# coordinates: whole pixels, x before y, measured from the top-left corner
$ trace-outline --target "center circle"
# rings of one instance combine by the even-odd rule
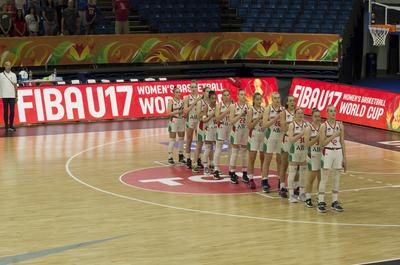
[[[239,184],[231,184],[229,175],[221,175],[222,179],[214,179],[212,175],[207,176],[200,173],[194,173],[182,165],[178,165],[176,166],[171,166],[155,167],[135,170],[124,173],[120,178],[120,181],[126,185],[141,189],[164,192],[188,194],[244,194],[257,192],[261,191],[261,174],[260,169],[255,169],[254,174],[254,178],[257,188],[253,190],[249,188],[248,184],[243,182],[241,177],[243,173],[237,172],[239,179]],[[278,187],[278,179],[275,171],[270,171],[269,184],[273,187]],[[228,172],[227,166],[221,166],[220,168],[221,172]]]

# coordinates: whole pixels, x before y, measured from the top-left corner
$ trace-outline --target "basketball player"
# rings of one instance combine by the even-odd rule
[[[197,128],[197,136],[196,149],[194,155],[194,160],[196,163],[192,168],[192,172],[198,173],[200,169],[201,169],[205,168],[201,162],[201,153],[205,136],[204,133],[204,123],[201,118]],[[197,104],[197,115],[198,117],[202,117],[202,113],[204,113],[205,109],[209,103],[209,93],[211,89],[209,87],[205,87],[204,90],[204,94],[203,92],[202,98]]]
[[[238,154],[240,154],[242,165],[242,170],[243,174],[242,179],[243,182],[248,183],[249,181],[247,174],[247,153],[248,129],[246,119],[247,112],[249,108],[246,102],[246,94],[244,90],[240,89],[238,93],[238,103],[230,105],[230,121],[232,125],[231,137],[232,151],[230,159],[229,173],[232,184],[238,184],[238,177],[235,172],[236,168],[236,161]]]
[[[221,154],[224,141],[229,141],[229,135],[232,129],[229,120],[230,107],[231,103],[230,94],[229,90],[224,89],[222,93],[222,100],[216,107],[216,114],[215,114],[218,126],[217,130],[217,134],[216,149],[214,155],[214,163],[215,167],[214,176],[216,179],[220,179],[220,171],[219,167]],[[229,147],[228,154],[229,152],[228,162],[230,159],[230,146],[228,142]]]
[[[326,186],[330,172],[333,174],[333,180],[332,201],[331,208],[336,211],[341,212],[344,210],[338,201],[338,197],[340,178],[341,171],[342,169],[346,170],[346,157],[345,153],[344,130],[343,123],[336,121],[336,108],[331,104],[327,109],[327,121],[320,126],[320,136],[319,140],[321,148],[322,157],[321,172],[321,181],[319,186],[318,205],[318,211],[322,213],[326,213],[325,192]]]
[[[307,159],[308,167],[309,174],[308,175],[306,187],[306,199],[305,203],[307,207],[312,208],[313,206],[311,195],[313,184],[316,178],[318,179],[317,185],[318,188],[320,182],[321,176],[320,172],[321,158],[321,154],[319,142],[319,133],[321,122],[320,111],[315,108],[312,111],[312,122],[307,125],[309,125],[305,130],[304,136],[305,144],[308,149],[308,155]]]
[[[180,97],[181,93],[179,88],[175,87],[173,89],[174,98],[169,101],[167,106],[170,119],[168,126],[169,135],[168,156],[168,162],[171,166],[175,164],[173,157],[173,151],[175,144],[176,138],[176,134],[178,134],[178,148],[179,156],[178,158],[180,163],[185,163],[183,152],[183,148],[185,132],[185,122],[183,116],[183,102]]]
[[[279,195],[283,198],[287,198],[287,190],[285,187],[285,180],[286,174],[288,167],[288,162],[289,154],[288,154],[290,146],[287,133],[289,124],[293,122],[295,105],[296,105],[295,99],[292,95],[288,95],[286,107],[280,114],[280,121],[281,129],[283,133],[283,138],[281,148],[281,164],[279,176],[280,180]],[[296,182],[295,185],[296,187]]]
[[[215,115],[216,107],[216,99],[217,99],[215,91],[208,91],[209,102],[204,109],[202,113],[203,114],[202,119],[203,124],[204,122],[204,136],[205,150],[202,158],[204,165],[204,175],[208,176],[210,173],[210,169],[208,165],[210,154],[213,150],[213,146],[215,145],[217,137],[217,123]]]
[[[268,177],[270,166],[274,153],[276,157],[277,170],[278,174],[280,173],[281,161],[281,154],[282,134],[280,126],[280,114],[283,108],[280,102],[280,96],[278,92],[274,92],[272,95],[272,104],[265,109],[263,117],[263,127],[267,129],[265,130],[264,151],[264,161],[262,165],[262,190],[268,194],[270,190],[270,186],[268,181]],[[284,188],[284,184],[282,187]]]
[[[201,96],[198,93],[198,86],[197,82],[193,79],[190,86],[190,94],[184,98],[184,114],[186,117],[186,138],[185,155],[187,159],[186,162],[188,169],[192,169],[191,150],[191,146],[193,138],[193,134],[198,125],[198,120],[197,111],[196,107],[198,102],[201,100]]]
[[[264,109],[261,105],[263,99],[260,93],[256,92],[253,96],[253,106],[248,109],[247,116],[247,125],[249,129],[248,150],[248,171],[249,185],[250,189],[255,189],[256,185],[253,178],[255,162],[257,154],[259,151],[261,165],[263,165],[264,157],[263,147],[264,141],[265,130],[263,126],[263,115]]]
[[[290,203],[297,203],[298,200],[305,201],[305,189],[306,175],[307,165],[306,167],[307,150],[305,146],[304,135],[305,128],[307,127],[307,123],[304,120],[304,114],[302,109],[296,108],[294,111],[294,118],[293,122],[288,125],[287,136],[289,144],[290,142],[289,153],[289,171],[288,178],[289,200]],[[300,195],[298,198],[294,193],[294,182],[297,171],[299,172],[300,184]]]

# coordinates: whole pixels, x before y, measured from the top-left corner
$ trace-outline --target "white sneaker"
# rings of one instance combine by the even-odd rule
[[[298,198],[300,201],[305,202],[306,200],[307,199],[305,194],[303,193],[301,193]]]
[[[289,200],[289,203],[298,203],[298,200],[296,195],[292,195],[288,200]]]

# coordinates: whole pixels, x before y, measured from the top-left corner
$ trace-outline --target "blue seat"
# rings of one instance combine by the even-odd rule
[[[269,26],[265,28],[265,31],[268,32],[279,32],[279,29],[281,28],[277,27],[273,27]]]
[[[324,14],[322,14],[316,13],[312,15],[312,18],[315,19],[320,19],[321,20],[325,18]]]
[[[229,0],[229,3],[230,7],[236,8],[237,7],[240,5],[240,0]]]
[[[304,33],[305,32],[305,28],[295,28],[294,27],[293,32],[298,33]]]
[[[311,33],[321,33],[319,29],[309,28],[311,29],[307,29],[306,32]]]
[[[303,29],[307,28],[308,24],[306,23],[297,23],[295,26],[296,30],[298,28],[302,28]]]
[[[264,27],[260,25],[255,26],[252,30],[252,31],[257,32],[263,32],[265,27],[264,25]]]
[[[242,25],[241,30],[243,32],[251,32],[252,30],[252,26],[248,26]]]
[[[246,16],[248,12],[248,8],[245,8],[241,7],[243,8],[238,8],[237,11],[237,15],[240,17],[244,17]]]
[[[308,25],[308,29],[319,29],[320,28],[320,24],[314,23],[312,23]]]
[[[292,27],[280,27],[280,30],[279,31],[283,33],[288,33],[293,32]]]

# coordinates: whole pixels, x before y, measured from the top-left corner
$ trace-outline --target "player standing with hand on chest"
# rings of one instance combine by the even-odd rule
[[[229,121],[230,107],[232,103],[229,90],[224,89],[222,93],[222,100],[216,107],[216,114],[215,114],[218,126],[217,130],[216,149],[214,155],[214,160],[215,170],[213,174],[216,179],[220,179],[220,171],[219,167],[222,150],[223,145],[225,141],[229,141],[229,136],[231,132],[232,127]],[[228,162],[230,159],[230,154],[231,148],[228,142],[229,147],[228,154],[229,152],[228,158]]]
[[[344,125],[340,122],[336,121],[336,108],[331,104],[327,109],[327,120],[320,128],[320,136],[319,140],[321,147],[322,156],[321,173],[321,181],[319,186],[318,203],[318,211],[322,213],[326,213],[325,192],[328,179],[331,171],[333,175],[333,180],[332,201],[331,208],[338,212],[342,212],[343,209],[338,200],[340,178],[342,169],[346,170],[346,154],[344,136]]]
[[[238,184],[238,177],[235,172],[236,168],[236,161],[238,153],[240,152],[243,173],[242,178],[243,182],[247,183],[249,180],[247,174],[247,152],[248,130],[246,118],[249,107],[246,102],[246,94],[244,90],[240,89],[238,93],[238,101],[236,104],[232,104],[230,108],[230,121],[232,125],[231,139],[232,149],[232,153],[230,159],[229,173],[232,184]]]
[[[253,105],[248,111],[246,121],[247,119],[247,125],[249,129],[248,152],[248,169],[249,187],[253,189],[257,188],[253,177],[256,157],[258,152],[260,155],[260,164],[263,165],[264,156],[263,147],[264,143],[265,129],[263,126],[263,115],[264,109],[261,105],[262,101],[262,95],[257,92],[253,96]]]
[[[277,170],[278,174],[280,173],[281,163],[281,155],[282,133],[280,123],[280,114],[284,109],[281,105],[280,100],[280,96],[278,92],[274,92],[272,95],[272,104],[267,107],[266,108],[263,115],[263,126],[265,129],[264,150],[264,161],[262,165],[262,190],[267,193],[269,193],[270,189],[268,178],[271,163],[274,153],[276,157]]]
[[[183,148],[185,132],[185,122],[183,116],[183,102],[180,97],[181,93],[179,88],[175,87],[174,86],[173,91],[174,96],[173,99],[169,100],[167,108],[169,117],[170,117],[170,121],[168,125],[169,138],[168,153],[168,163],[174,166],[175,162],[173,156],[173,151],[176,139],[176,134],[178,134],[178,141],[179,163],[185,163],[183,152]]]

